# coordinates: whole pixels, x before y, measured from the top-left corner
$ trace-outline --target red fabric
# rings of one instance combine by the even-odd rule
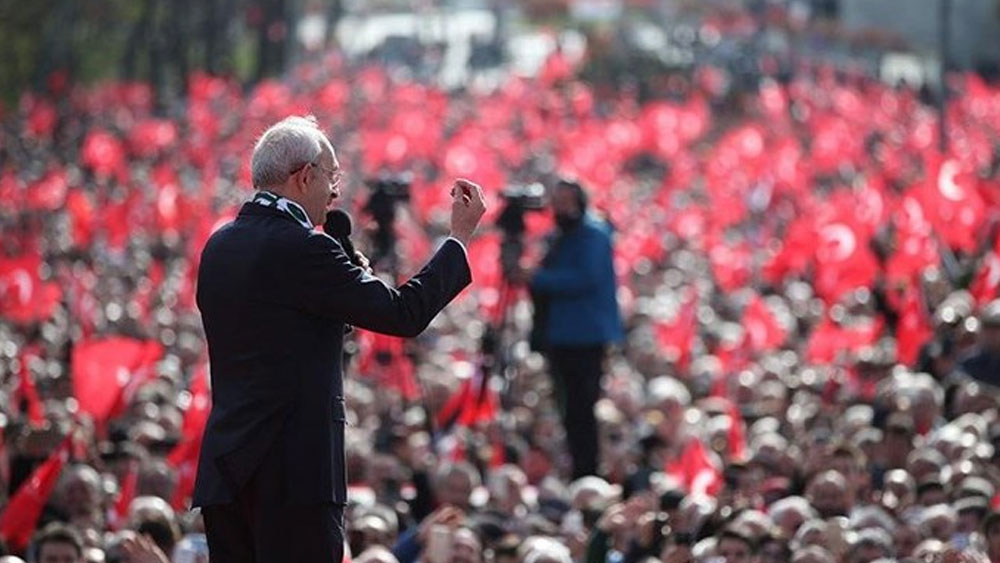
[[[974,174],[953,158],[942,159],[934,156],[927,165],[928,177],[924,184],[915,190],[916,194],[928,219],[945,243],[954,248],[969,252],[974,251],[983,227],[986,216],[984,203],[978,189],[978,182]]]
[[[193,458],[196,462],[203,434],[211,409],[211,397],[207,367],[203,365],[196,370],[191,382],[189,390],[190,400],[184,414],[181,431],[181,442],[167,455],[167,461],[174,467],[180,466],[183,462]]]
[[[743,325],[746,332],[744,338],[751,349],[758,351],[774,350],[782,345],[787,337],[787,331],[781,326],[771,310],[759,296],[754,296],[744,311]]]
[[[657,323],[654,328],[657,341],[661,348],[671,356],[676,358],[675,362],[682,371],[686,371],[692,357],[692,351],[697,333],[698,325],[696,316],[698,301],[697,294],[691,291],[687,299],[682,305],[677,315],[672,323]]]
[[[998,237],[993,247],[984,255],[969,289],[975,300],[977,305],[981,307],[992,300],[1000,296],[1000,237]]]
[[[99,129],[95,129],[88,133],[83,142],[81,150],[81,160],[84,165],[92,169],[95,174],[101,177],[109,177],[114,174],[120,175],[126,170],[124,146],[114,135]]]
[[[178,471],[178,481],[170,501],[171,506],[177,510],[186,510],[194,490],[195,480],[204,431],[211,409],[211,397],[207,366],[204,364],[195,371],[189,389],[190,401],[185,412],[181,430],[182,436],[180,443],[167,456],[168,463]]]
[[[36,211],[54,211],[63,207],[68,193],[68,181],[66,171],[59,166],[51,169],[38,180],[28,187],[26,202],[27,208]]]
[[[745,461],[747,453],[746,446],[745,423],[738,407],[735,402],[730,401],[728,407],[728,414],[730,418],[730,425],[727,434],[727,443],[729,452],[730,460],[735,461]]]
[[[14,494],[0,518],[0,535],[15,552],[22,552],[27,546],[35,529],[38,519],[56,484],[69,455],[70,439],[68,436],[55,450],[44,463],[39,466]]]
[[[841,217],[820,226],[817,231],[818,239],[816,250],[816,270],[814,282],[817,294],[824,298],[828,303],[836,302],[846,293],[861,287],[870,287],[874,284],[879,269],[877,261],[868,247],[868,238],[863,236],[861,227],[854,221]]]
[[[28,365],[31,359],[35,354],[30,350],[26,349],[21,355],[18,385],[14,393],[15,412],[19,412],[19,406],[22,401],[26,403],[28,419],[31,425],[38,427],[43,425],[45,421],[45,416],[44,407],[41,401],[32,375]]]
[[[676,479],[687,489],[690,494],[715,496],[721,489],[723,482],[721,471],[700,439],[692,438],[687,443],[679,456],[675,459],[667,463],[664,470],[666,474]]]
[[[111,510],[109,521],[110,526],[114,530],[120,530],[125,524],[129,507],[136,496],[139,473],[139,466],[137,461],[132,461],[129,465],[127,472],[123,479],[117,500]]]
[[[62,291],[58,284],[42,281],[39,276],[41,257],[37,254],[30,254],[15,258],[0,258],[0,315],[15,322],[24,324],[44,320],[51,316],[62,297]]]
[[[359,351],[358,370],[360,374],[374,379],[387,388],[397,390],[405,400],[412,401],[420,397],[420,390],[415,374],[415,368],[411,359],[405,352],[405,343],[404,339],[363,330],[359,330],[358,339]]]
[[[906,365],[912,366],[916,363],[921,347],[933,337],[934,332],[929,320],[917,289],[910,289],[904,297],[897,332],[897,351],[899,361]]]
[[[163,354],[162,346],[157,342],[143,341],[122,337],[112,337],[102,340],[92,340],[80,342],[74,347],[72,357],[72,373],[74,394],[79,403],[81,412],[91,415],[97,422],[102,423],[124,411],[137,388],[154,376],[153,367]]]
[[[490,387],[488,376],[479,372],[475,377],[464,380],[457,391],[449,398],[438,412],[436,418],[438,428],[447,430],[456,425],[468,427],[477,425],[482,422],[488,422],[495,419],[499,408],[499,400],[494,390]]]
[[[825,318],[813,330],[807,342],[806,349],[806,358],[809,363],[819,365],[832,363],[840,358],[841,354],[856,351],[863,347],[873,345],[880,335],[883,327],[883,322],[881,318],[847,327],[843,327],[829,318]]]

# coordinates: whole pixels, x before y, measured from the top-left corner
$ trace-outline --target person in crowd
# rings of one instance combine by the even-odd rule
[[[579,182],[562,179],[551,190],[550,200],[557,227],[547,254],[535,270],[521,275],[528,280],[537,305],[545,308],[545,314],[534,321],[541,324],[542,337],[573,464],[572,478],[598,474],[598,430],[594,407],[601,395],[601,387],[609,345],[620,343],[623,337],[623,329],[617,297],[617,287],[613,261],[612,228],[607,222],[595,216],[588,207],[588,194]]]
[[[59,523],[52,523],[40,531],[34,540],[34,553],[33,560],[39,563],[84,563],[84,546],[82,538],[73,528]]]

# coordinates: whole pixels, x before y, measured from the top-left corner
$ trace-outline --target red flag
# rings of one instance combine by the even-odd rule
[[[917,196],[929,221],[948,246],[970,252],[974,251],[985,220],[985,206],[977,186],[977,180],[973,174],[963,169],[958,161],[953,159],[946,159],[939,163],[932,162],[928,164],[929,179],[917,191]]]
[[[860,229],[851,223],[844,221],[833,221],[818,229],[819,242],[816,251],[816,267],[815,284],[817,293],[829,303],[837,301],[845,293],[861,287],[869,287],[873,285],[878,272],[878,264],[872,253],[867,247],[867,240],[860,235]]]
[[[673,323],[657,323],[654,327],[657,341],[664,351],[671,357],[682,371],[686,371],[692,356],[692,350],[698,330],[697,314],[698,296],[692,289],[688,298],[682,305]]]
[[[919,291],[911,288],[904,297],[897,330],[897,351],[899,361],[906,365],[911,366],[915,364],[922,346],[933,337],[934,332],[928,320],[927,315],[922,304]]]
[[[22,552],[27,546],[35,529],[37,521],[58,480],[63,467],[68,459],[71,437],[67,437],[56,449],[42,465],[38,466],[32,474],[19,488],[10,501],[0,518],[0,535],[15,552]]]
[[[751,251],[747,244],[732,245],[721,243],[713,246],[708,252],[714,278],[722,290],[726,292],[734,292],[746,286],[751,277]]]
[[[466,408],[465,406],[473,401],[472,379],[464,379],[460,385],[457,391],[451,395],[441,408],[436,415],[436,421],[438,429],[447,429],[454,425],[459,419]]]
[[[28,187],[26,204],[29,209],[37,211],[53,211],[63,207],[68,191],[68,182],[66,170],[57,167],[48,171],[44,176]]]
[[[203,435],[211,409],[211,397],[207,366],[203,365],[194,372],[189,391],[190,400],[185,412],[181,430],[182,434],[181,441],[167,457],[167,462],[178,470],[178,481],[170,501],[172,507],[178,510],[185,510],[194,490],[195,480]]]
[[[996,298],[1000,295],[1000,263],[1000,243],[996,248],[991,250],[985,254],[969,289],[977,305],[981,307]]]
[[[819,365],[833,363],[842,353],[856,351],[861,348],[873,345],[880,336],[884,323],[881,318],[868,320],[849,326],[842,326],[827,317],[813,329],[806,346],[806,358],[809,363]]]
[[[49,318],[62,297],[62,292],[58,284],[42,281],[39,276],[41,257],[35,253],[19,257],[6,259],[0,257],[0,315],[18,323],[31,323]]]
[[[411,401],[419,397],[419,388],[415,375],[415,368],[411,359],[405,352],[405,341],[401,338],[381,334],[368,331],[359,331],[358,338],[359,352],[358,369],[359,373],[377,380],[381,385],[399,392],[405,400]]]
[[[136,495],[139,473],[139,464],[137,460],[132,460],[129,464],[127,471],[123,479],[117,500],[110,511],[109,520],[110,527],[114,530],[119,530],[124,526],[128,514],[128,510]]]
[[[190,384],[189,392],[190,398],[185,412],[181,430],[182,435],[180,443],[170,453],[167,458],[168,463],[175,467],[179,466],[183,461],[192,457],[197,458],[203,434],[211,409],[211,395],[209,387],[208,370],[204,364],[195,371]]]
[[[112,337],[102,340],[83,341],[75,345],[72,356],[72,373],[74,394],[79,403],[81,412],[91,415],[97,422],[102,423],[122,412],[131,400],[135,391],[155,374],[152,366],[162,357],[162,345],[153,341],[142,341],[124,337]]]
[[[473,426],[481,422],[487,422],[494,419],[498,410],[498,400],[495,393],[490,386],[488,375],[479,370],[475,376],[464,380],[457,391],[448,399],[436,415],[436,421],[439,429],[447,430],[456,425],[463,426]]]
[[[746,460],[746,447],[745,422],[735,402],[729,400],[728,413],[730,420],[730,425],[727,434],[727,444],[731,461],[742,461]]]
[[[103,130],[93,129],[87,135],[83,142],[81,149],[81,161],[97,175],[101,177],[108,177],[116,173],[120,173],[126,169],[123,144],[113,135]]]
[[[720,490],[723,484],[722,473],[700,439],[693,438],[688,441],[679,457],[667,463],[664,470],[666,474],[675,478],[687,489],[690,494],[715,496]]]
[[[28,419],[31,425],[37,427],[43,425],[45,421],[44,407],[39,397],[35,383],[29,367],[30,358],[36,357],[34,351],[25,350],[21,355],[18,385],[13,394],[14,402],[14,412],[20,412],[20,403],[25,402],[27,409]]]
[[[95,219],[95,209],[88,193],[81,190],[75,189],[68,194],[66,201],[66,208],[70,218],[74,244],[78,248],[85,248],[89,247],[93,235]]]
[[[786,330],[778,321],[774,314],[763,300],[758,296],[754,296],[744,311],[743,322],[745,333],[744,337],[747,345],[754,350],[760,351],[776,349],[784,343],[787,336]]]

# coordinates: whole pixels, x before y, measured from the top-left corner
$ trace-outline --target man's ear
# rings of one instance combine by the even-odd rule
[[[308,176],[312,167],[312,164],[307,164],[296,174],[295,181],[295,189],[298,194],[303,195],[307,193],[308,189]]]

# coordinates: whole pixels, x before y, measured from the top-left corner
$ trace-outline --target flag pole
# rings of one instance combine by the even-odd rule
[[[948,149],[948,130],[947,110],[949,94],[947,79],[947,75],[949,68],[952,4],[952,0],[939,0],[939,38],[940,90],[938,98],[939,127],[938,132],[938,147],[941,154],[945,154]]]

